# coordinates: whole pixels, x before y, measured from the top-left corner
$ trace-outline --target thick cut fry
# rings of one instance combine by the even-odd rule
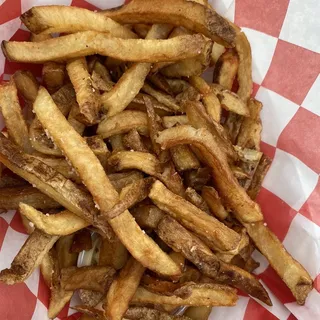
[[[124,39],[114,38],[102,33],[91,31],[85,31],[43,41],[39,43],[2,41],[2,49],[5,55],[9,60],[18,62],[41,63],[52,61],[63,61],[74,58],[78,58],[94,54],[99,54],[105,56],[109,56],[123,61],[142,62],[175,61],[195,57],[199,55],[206,46],[207,41],[201,34],[183,36],[165,40]]]
[[[130,258],[127,263],[118,276],[114,281],[111,286],[109,290],[106,298],[104,302],[105,315],[108,319],[113,320],[121,320],[128,308],[129,304],[137,289],[139,285],[140,281],[145,269],[140,263],[133,258]]]
[[[177,316],[168,314],[154,309],[150,309],[145,307],[130,307],[125,314],[125,318],[122,319],[138,320],[142,319],[147,320],[189,320],[191,319],[186,316]]]
[[[110,267],[102,266],[90,266],[86,267],[80,267],[82,268],[73,267],[63,268],[61,271],[61,287],[67,291],[74,291],[78,289],[83,289],[97,291],[103,293],[105,293],[109,288],[116,272],[116,270]]]
[[[12,285],[16,283],[20,283],[26,280],[31,274],[40,264],[43,257],[47,254],[59,237],[55,236],[48,235],[39,230],[35,230],[28,238],[14,259],[9,269],[5,269],[0,272],[0,282],[3,282],[9,285]]]
[[[255,223],[251,223],[245,224],[245,226],[249,235],[259,250],[268,260],[270,264],[290,289],[297,301],[297,303],[303,305],[308,294],[312,289],[313,286],[311,277],[301,264],[292,257],[285,249],[277,237],[265,226],[263,222],[259,222]]]
[[[50,235],[56,235],[60,236],[67,235],[71,234],[88,226],[89,223],[71,212],[66,210],[55,214],[46,215],[39,211],[35,209],[31,206],[25,203],[20,203],[19,208],[21,213],[36,226],[36,228]]]
[[[259,206],[249,198],[245,191],[238,183],[228,165],[226,156],[220,149],[210,132],[206,129],[195,129],[190,126],[181,126],[179,127],[171,128],[161,132],[157,140],[163,148],[169,148],[176,145],[190,143],[196,146],[202,153],[205,157],[212,170],[217,189],[225,204],[233,210],[239,220],[243,222],[254,222],[261,221],[263,217]]]
[[[184,316],[188,317],[193,320],[208,320],[209,316],[211,312],[212,308],[207,306],[192,306],[194,307],[189,307],[184,314]]]
[[[71,162],[88,188],[101,211],[102,222],[109,218],[106,214],[119,199],[118,194],[107,177],[103,168],[100,163],[91,150],[85,143],[83,139],[70,125],[58,109],[49,95],[44,88],[40,88],[37,98],[34,105],[34,109],[40,121],[47,129],[52,136],[54,140]],[[149,268],[157,272],[170,275],[174,275],[179,274],[179,270],[172,260],[146,235],[142,231],[136,223],[128,211],[124,211],[123,213],[108,221],[119,238],[135,258]],[[56,118],[56,122],[51,121]]]
[[[239,88],[237,92],[238,96],[245,102],[250,98],[252,91],[253,86],[252,75],[252,57],[250,44],[246,36],[243,32],[237,33],[236,42],[235,46],[239,57],[239,64],[237,76],[239,85]]]
[[[140,152],[148,152],[148,150],[144,144],[142,140],[140,135],[136,129],[131,129],[123,138],[123,143],[125,146],[128,149]]]
[[[158,0],[134,0],[128,4],[117,9],[107,10],[101,13],[121,23],[166,23],[179,26],[182,26],[195,32],[201,33],[213,40],[226,46],[234,46],[236,37],[237,30],[235,26],[219,15],[215,11],[211,9],[191,1],[177,0],[167,1],[165,7],[162,1]]]
[[[23,96],[24,100],[28,102],[28,103],[32,103],[35,101],[38,91],[39,86],[38,82],[34,76],[30,71],[16,71],[13,76],[14,81],[17,89],[19,93]]]
[[[42,71],[42,75],[43,81],[45,85],[50,93],[54,93],[55,92],[62,87],[65,79],[65,65],[60,63],[52,62],[48,62],[43,65]]]
[[[175,147],[170,150],[171,152],[171,156],[177,170],[179,171],[183,171],[192,169],[196,169],[200,167],[200,162],[188,146],[184,145],[180,145]]]
[[[68,62],[66,67],[68,74],[76,93],[76,97],[79,107],[81,119],[85,124],[90,125],[97,123],[99,120],[99,113],[101,105],[100,96],[99,92],[93,86],[93,82],[91,77],[87,70],[87,64],[85,58],[79,58]]]
[[[142,205],[133,209],[133,215],[140,227],[144,229],[156,229],[157,226],[159,222],[162,218],[164,216],[165,212],[161,210],[157,207],[153,205]]]
[[[194,205],[201,210],[207,213],[207,214],[211,214],[210,210],[206,202],[202,197],[202,196],[197,193],[193,188],[189,187],[186,190],[185,196],[187,201],[191,202]]]
[[[168,296],[156,294],[151,292],[147,290],[142,287],[138,287],[136,292],[131,301],[131,303],[136,304],[144,304],[148,303],[157,304],[179,305],[196,306],[232,306],[236,304],[237,298],[236,291],[228,286],[215,284],[194,284],[192,288],[192,293],[188,298],[184,299],[174,296]]]
[[[187,116],[183,115],[179,115],[181,116],[164,116],[162,119],[163,126],[166,128],[170,128],[175,126],[178,125],[183,125],[188,124],[188,120]]]
[[[272,305],[269,297],[266,291],[260,283],[254,276],[242,269],[220,261],[210,250],[204,243],[191,233],[189,232],[173,219],[167,216],[161,220],[157,228],[157,233],[163,241],[164,241],[174,250],[181,253],[189,260],[205,275],[216,280],[220,283],[227,284],[238,288],[259,299],[269,305]]]
[[[239,243],[240,239],[239,235],[234,231],[228,228],[223,224],[211,216],[210,216],[179,196],[174,194],[163,185],[160,181],[156,181],[153,185],[150,192],[149,197],[161,210],[163,210],[183,224],[183,225],[209,242],[211,247],[220,251],[227,251],[236,249]]]
[[[205,200],[211,211],[219,220],[223,220],[227,218],[228,217],[228,213],[227,211],[222,204],[218,192],[212,187],[208,186],[204,186],[202,189],[202,193],[201,194],[204,200]]]
[[[19,146],[26,152],[29,153],[33,150],[30,142],[29,137],[27,126],[22,114],[21,108],[19,102],[15,83],[12,79],[9,83],[3,83],[0,87],[0,109],[4,119],[9,137]]]
[[[38,209],[49,209],[60,208],[61,206],[60,204],[38,190],[30,186],[22,186],[24,187],[6,188],[0,188],[0,206],[1,210],[17,210],[19,207],[19,203],[23,202]]]
[[[216,63],[214,67],[213,80],[214,83],[218,83],[219,84],[226,89],[231,90],[234,82],[234,80],[237,74],[239,65],[239,58],[237,53],[233,48],[232,50],[228,50],[220,56]]]
[[[107,33],[118,38],[138,38],[135,34],[127,28],[119,24],[111,19],[107,18],[100,14],[83,8],[67,6],[57,6],[53,5],[49,6],[37,6],[33,7],[20,16],[22,21],[30,31],[36,34],[41,33],[41,34],[64,33],[72,33],[89,30]]]
[[[148,132],[148,125],[147,116],[145,112],[127,110],[115,115],[111,117],[106,118],[99,123],[97,130],[97,134],[101,136],[104,139],[112,136],[117,134],[126,133],[133,129],[137,129],[140,134],[146,135]]]

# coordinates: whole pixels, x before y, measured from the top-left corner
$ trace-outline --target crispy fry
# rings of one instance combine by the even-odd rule
[[[210,250],[204,243],[184,228],[172,218],[167,216],[161,220],[157,228],[157,233],[163,241],[164,241],[174,250],[181,253],[189,260],[205,275],[216,280],[220,283],[227,284],[243,290],[253,296],[270,305],[271,303],[269,296],[263,287],[257,279],[249,273],[235,266],[220,261]]]
[[[45,85],[50,93],[54,93],[55,92],[62,87],[65,79],[65,65],[60,63],[52,62],[48,62],[43,65],[42,71],[42,75],[43,81]]]
[[[36,228],[50,235],[59,235],[57,236],[67,235],[71,234],[88,226],[90,224],[86,221],[67,210],[54,214],[46,215],[35,209],[31,206],[25,203],[20,203],[19,208],[21,213],[34,224]]]
[[[145,307],[130,307],[125,314],[125,318],[127,319],[136,320],[142,319],[147,320],[189,320],[191,319],[186,316],[181,316],[170,315],[166,313],[154,309],[150,309]]]
[[[2,49],[5,55],[9,60],[18,62],[41,63],[52,61],[63,61],[74,58],[78,58],[94,54],[100,54],[104,56],[109,56],[123,61],[142,62],[175,61],[194,57],[199,55],[206,46],[207,40],[201,35],[188,35],[166,40],[121,39],[111,37],[103,33],[92,31],[85,31],[43,41],[39,43],[4,41],[2,43]]]
[[[239,65],[239,58],[237,52],[233,49],[229,50],[228,50],[222,54],[216,62],[214,69],[213,78],[213,82],[219,84],[226,89],[231,90],[234,82],[234,80],[237,74]]]
[[[104,307],[105,311],[104,313],[106,317],[115,320],[121,320],[129,306],[129,304],[137,289],[139,285],[140,280],[144,272],[145,268],[137,261],[133,258],[130,258],[127,263],[113,283],[111,285],[106,298],[104,302]]]
[[[49,197],[38,190],[30,186],[22,186],[24,187],[6,188],[0,188],[0,206],[1,210],[17,210],[19,207],[19,203],[23,202],[38,209],[47,209],[60,208],[61,205]]]
[[[188,228],[209,242],[211,247],[223,251],[228,251],[237,248],[240,238],[238,234],[224,225],[214,218],[210,216],[179,196],[174,194],[165,187],[160,181],[156,181],[153,185],[150,192],[149,197],[157,206],[179,221]]]
[[[207,214],[211,214],[210,210],[206,202],[202,197],[202,196],[197,193],[193,188],[189,187],[186,190],[185,197],[186,195],[186,200],[190,202],[201,210],[207,213]]]
[[[48,235],[39,230],[35,230],[28,238],[14,259],[9,269],[5,269],[0,272],[0,282],[3,282],[9,285],[12,285],[16,283],[20,283],[26,280],[31,274],[40,264],[43,258],[49,251],[52,247],[59,237],[55,236]]]
[[[192,306],[194,307],[189,307],[184,314],[184,316],[191,318],[189,319],[198,320],[208,320],[212,308],[207,306]]]
[[[103,168],[106,168],[107,160],[107,159],[109,155],[109,151],[106,144],[105,143],[102,138],[98,135],[94,136],[88,137],[85,137],[85,140],[88,145],[100,162]]]
[[[165,128],[169,128],[173,127],[177,125],[181,125],[188,124],[188,120],[187,116],[183,115],[179,115],[181,116],[164,116],[162,119],[163,124]]]
[[[214,42],[213,45],[211,55],[211,64],[214,66],[220,57],[225,51],[225,47],[216,42]]]
[[[132,129],[136,129],[141,134],[145,135],[148,133],[147,118],[146,113],[139,111],[132,111],[127,110],[115,115],[111,117],[106,118],[99,123],[97,130],[97,134],[101,136],[104,139],[117,134],[126,133]]]
[[[143,178],[143,174],[141,172],[137,171],[126,171],[128,172],[108,174],[108,177],[110,180],[114,188],[119,192],[126,186],[137,181],[138,180]]]
[[[43,258],[40,265],[40,270],[46,284],[48,288],[50,288],[52,284],[52,275],[54,268],[54,258],[52,254],[51,253],[51,249]]]
[[[259,206],[249,198],[245,191],[238,183],[234,177],[228,165],[226,157],[221,151],[211,133],[206,129],[195,129],[190,126],[181,126],[178,127],[167,129],[160,134],[158,140],[162,147],[169,148],[175,145],[189,143],[196,145],[206,157],[208,163],[212,170],[217,189],[225,204],[233,210],[239,220],[243,222],[255,222],[260,221],[263,219],[261,211]]]
[[[66,68],[71,81],[76,93],[76,98],[79,105],[79,109],[81,117],[81,121],[88,125],[96,124],[99,120],[99,113],[101,105],[100,96],[99,92],[93,86],[93,82],[91,77],[87,70],[87,64],[85,58],[80,58],[73,60],[69,61]]]
[[[39,86],[38,82],[34,76],[30,71],[16,71],[13,76],[12,76],[18,91],[23,97],[26,102],[32,103],[35,101],[38,91]]]
[[[80,267],[82,268],[73,267],[63,268],[61,271],[61,285],[64,290],[69,291],[74,291],[78,289],[83,289],[97,291],[103,293],[105,293],[109,288],[116,272],[114,268],[103,266],[89,266],[87,267]]]
[[[173,25],[182,26],[195,32],[201,33],[213,40],[226,46],[234,46],[236,37],[237,30],[235,26],[220,16],[213,10],[191,1],[177,0],[179,1],[167,1],[165,7],[162,1],[155,1],[150,0],[146,1],[142,0],[134,0],[128,4],[117,9],[105,10],[103,14],[121,23],[168,23]]]
[[[64,33],[72,33],[89,30],[107,33],[115,37],[127,39],[128,38],[137,38],[137,36],[127,28],[102,15],[83,8],[67,6],[56,6],[53,5],[49,6],[39,6],[33,7],[20,16],[22,21],[30,31],[36,34],[41,33],[41,34]]]
[[[228,217],[228,213],[224,207],[221,202],[221,200],[216,190],[212,187],[208,186],[204,186],[202,189],[202,193],[201,194],[204,200],[205,200],[211,211],[219,220],[223,220],[227,218]]]
[[[141,228],[146,229],[156,229],[157,226],[159,222],[164,215],[165,214],[162,210],[157,207],[153,205],[142,205],[133,209],[132,213],[137,222]]]
[[[192,288],[192,293],[188,298],[184,299],[174,296],[166,296],[153,293],[139,286],[133,297],[130,303],[138,304],[142,303],[143,304],[147,303],[160,304],[177,305],[200,306],[204,305],[209,306],[232,306],[236,304],[237,298],[236,291],[233,289],[227,286],[215,284],[194,284]]]
[[[141,138],[141,137],[136,129],[131,129],[123,138],[123,142],[124,144],[128,149],[140,152],[148,152],[148,150],[145,146]]]
[[[239,85],[239,88],[237,92],[238,96],[245,102],[250,98],[252,91],[253,84],[252,79],[252,60],[251,49],[250,44],[246,36],[243,32],[237,33],[236,42],[235,46],[239,57],[239,64],[237,76]]]
[[[57,144],[73,164],[95,200],[101,211],[102,221],[108,218],[106,214],[118,200],[118,194],[107,177],[101,165],[89,147],[83,142],[82,138],[69,124],[60,112],[49,95],[44,88],[40,88],[37,98],[34,105],[34,109],[41,122],[48,130]],[[109,221],[112,228],[120,239],[132,254],[136,258],[149,268],[160,273],[176,275],[179,271],[178,268],[168,256],[146,235],[142,231],[136,223],[128,211],[124,211],[123,213]],[[153,252],[148,256],[145,255],[145,250]],[[56,119],[56,123],[50,120]],[[138,248],[135,244],[139,244]],[[96,178],[92,179],[93,175]]]
[[[26,152],[32,152],[32,147],[29,138],[27,126],[22,114],[21,109],[18,98],[15,82],[12,80],[8,83],[3,83],[0,87],[0,109],[6,124],[8,134],[10,138]]]
[[[310,276],[303,266],[292,257],[285,249],[282,244],[274,234],[265,226],[263,222],[259,222],[255,223],[251,223],[245,224],[245,226],[249,235],[259,250],[268,260],[270,264],[290,289],[296,299],[298,304],[304,304],[306,298],[308,294],[312,289],[312,280]]]
[[[179,171],[183,171],[192,169],[196,169],[200,167],[200,162],[188,146],[184,145],[180,145],[175,147],[170,150],[171,152],[171,156],[177,170]]]

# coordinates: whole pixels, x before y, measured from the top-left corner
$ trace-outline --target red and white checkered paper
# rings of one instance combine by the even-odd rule
[[[240,296],[237,306],[213,308],[210,319],[219,320],[257,320],[290,319],[309,320],[320,319],[320,184],[319,180],[320,164],[320,40],[319,36],[320,24],[320,8],[318,0],[212,0],[211,2],[216,10],[242,27],[251,43],[253,56],[253,66],[254,94],[264,105],[262,116],[263,123],[262,150],[273,159],[273,163],[264,183],[258,199],[264,213],[266,221],[294,258],[301,262],[314,280],[315,285],[304,306],[298,306],[289,290],[272,269],[264,257],[256,251],[253,256],[262,264],[255,272],[269,292],[273,303],[273,307],[267,307],[247,296]],[[49,292],[37,270],[25,283],[13,286],[0,285],[0,318],[4,320],[42,320],[47,319],[46,311],[48,306]],[[20,24],[19,15],[33,6],[53,4],[70,5],[94,9],[105,9],[123,4],[121,0],[0,0],[0,39],[26,40],[29,34]],[[0,269],[7,268],[27,237],[18,214],[14,212],[9,212],[0,216]],[[42,73],[38,65],[27,65],[5,61],[4,56],[0,52],[0,80],[6,80],[18,69],[30,69],[37,77]],[[79,315],[67,306],[57,319],[78,319]],[[212,75],[208,71],[205,78],[212,79]],[[75,306],[77,298],[73,298],[70,304]],[[3,119],[0,118],[0,129],[4,127]]]

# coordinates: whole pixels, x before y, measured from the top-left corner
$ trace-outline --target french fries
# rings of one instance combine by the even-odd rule
[[[136,320],[142,319],[149,320],[159,319],[164,320],[189,320],[191,319],[186,316],[180,316],[170,315],[164,312],[155,309],[151,309],[144,307],[130,307],[125,314],[125,318],[127,319]]]
[[[31,72],[29,71],[19,71],[15,72],[13,76],[12,75],[15,84],[18,91],[23,97],[25,101],[29,103],[33,103],[36,98],[38,91],[39,86],[38,82]]]
[[[177,60],[190,58],[198,56],[206,46],[207,40],[201,35],[197,34],[178,37],[166,40],[123,39],[111,37],[103,33],[92,31],[85,31],[43,41],[39,43],[4,41],[2,43],[2,49],[5,55],[9,60],[18,62],[41,63],[52,61],[65,61],[74,58],[78,58],[94,54],[99,54],[112,57],[120,60],[138,62],[178,61]]]
[[[43,65],[42,72],[43,81],[45,85],[50,93],[54,93],[55,92],[63,86],[65,78],[65,65],[61,63],[53,62],[47,62],[44,66]]]

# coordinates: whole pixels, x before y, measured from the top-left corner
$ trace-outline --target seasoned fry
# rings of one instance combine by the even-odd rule
[[[237,74],[239,65],[239,58],[237,52],[233,49],[229,50],[228,50],[222,54],[216,62],[214,67],[213,80],[214,83],[217,83],[226,89],[231,90],[234,82],[234,80]]]
[[[222,204],[219,196],[217,191],[212,187],[208,186],[204,186],[202,189],[202,193],[201,194],[204,200],[205,200],[211,211],[219,220],[223,220],[227,218],[228,217],[228,213],[227,211]]]
[[[181,116],[164,116],[162,119],[163,126],[166,128],[170,128],[175,126],[178,125],[183,125],[188,124],[188,120],[187,116],[183,115],[179,115]]]
[[[104,139],[117,134],[126,133],[133,129],[137,129],[138,132],[143,135],[147,135],[148,133],[147,117],[146,113],[139,111],[135,111],[127,110],[115,115],[111,117],[107,117],[100,122],[97,129],[97,134],[101,136]]]
[[[102,33],[91,31],[85,31],[43,41],[38,43],[7,41],[2,41],[2,49],[5,55],[9,60],[18,62],[41,63],[52,61],[65,61],[69,59],[83,57],[88,55],[97,54],[108,56],[124,61],[141,62],[175,61],[194,57],[199,55],[206,46],[207,41],[201,34],[183,36],[165,40],[124,39],[114,38]]]
[[[170,315],[166,313],[154,309],[150,309],[145,307],[130,307],[125,314],[125,318],[127,319],[138,320],[142,319],[149,320],[189,320],[191,319],[186,316],[180,316]]]
[[[3,282],[9,285],[12,285],[16,283],[20,283],[26,280],[31,274],[40,264],[43,257],[47,254],[59,237],[55,236],[48,235],[39,230],[35,230],[28,238],[14,259],[9,269],[5,269],[0,272],[0,282]]]
[[[16,71],[13,76],[12,75],[15,84],[18,91],[28,103],[32,103],[35,101],[38,91],[39,86],[38,82],[34,76],[30,71]]]
[[[166,23],[179,26],[182,26],[195,32],[201,33],[213,40],[225,46],[234,46],[235,44],[237,30],[236,27],[219,15],[213,10],[192,1],[179,0],[171,1],[167,1],[165,7],[162,1],[148,0],[134,0],[128,4],[117,9],[107,10],[103,11],[103,15],[111,18],[121,23]]]
[[[272,305],[269,297],[266,291],[257,279],[249,273],[235,266],[220,261],[210,250],[204,243],[170,217],[166,216],[160,222],[157,228],[157,233],[163,241],[164,241],[175,251],[180,252],[189,260],[205,275],[216,280],[216,281],[233,286],[242,290],[259,299],[269,305]]]
[[[129,306],[129,304],[137,289],[139,285],[140,280],[145,270],[145,268],[137,261],[133,258],[130,258],[127,263],[113,283],[111,285],[106,298],[104,302],[105,317],[115,320],[121,320]]]
[[[189,187],[188,187],[185,194],[186,200],[190,202],[201,210],[207,213],[207,214],[211,214],[210,210],[206,202],[202,197],[202,196],[197,193],[193,188]]]
[[[34,109],[40,121],[53,137],[54,140],[69,159],[78,172],[100,209],[102,217],[102,222],[109,218],[106,214],[119,199],[118,194],[107,177],[102,166],[88,146],[84,142],[81,137],[70,125],[58,109],[49,95],[44,88],[40,88],[37,98],[34,105]],[[132,254],[136,258],[149,268],[157,272],[170,275],[174,275],[179,273],[178,268],[168,256],[146,235],[142,231],[136,223],[128,211],[124,211],[123,213],[108,221],[112,228],[119,238]],[[145,250],[152,252],[149,257],[145,255]],[[56,119],[56,123],[50,120]],[[138,248],[134,245],[138,243]]]
[[[243,222],[255,222],[260,221],[263,219],[261,211],[259,206],[249,198],[245,191],[238,183],[234,177],[228,165],[226,157],[221,151],[211,133],[206,129],[195,129],[190,126],[182,126],[178,127],[167,129],[159,134],[157,141],[161,144],[162,147],[167,148],[180,144],[190,143],[196,145],[206,157],[208,163],[212,170],[213,176],[215,179],[217,189],[225,204],[233,210],[239,220]]]
[[[174,305],[203,306],[201,305],[210,306],[232,306],[236,304],[237,298],[236,291],[228,286],[215,284],[194,284],[192,288],[192,293],[188,298],[184,299],[174,296],[168,296],[156,294],[151,292],[139,286],[133,297],[130,303],[139,304],[147,304],[145,303],[162,304]]]
[[[67,235],[71,234],[88,226],[89,223],[71,212],[66,210],[55,214],[46,215],[35,209],[31,206],[25,203],[20,203],[19,208],[21,213],[34,224],[36,228],[50,235],[56,235],[60,236]]]
[[[21,109],[18,98],[15,82],[12,80],[8,83],[3,83],[0,87],[0,109],[6,124],[8,134],[11,139],[26,152],[28,153],[32,152],[32,147],[29,138],[27,126],[22,114]]]
[[[53,5],[49,6],[39,6],[33,7],[20,16],[22,21],[30,31],[36,34],[68,33],[72,33],[89,30],[107,33],[115,37],[124,39],[137,38],[137,36],[127,28],[102,15],[86,9],[82,8],[67,6],[58,6]]]
[[[165,187],[160,181],[156,181],[152,187],[149,196],[152,201],[162,210],[163,210],[176,219],[189,229],[190,229],[201,237],[206,239],[212,248],[222,251],[227,251],[236,249],[240,240],[239,235],[211,216],[210,216],[179,196],[174,194]]]
[[[48,62],[43,65],[42,71],[42,75],[43,81],[45,85],[50,93],[54,93],[55,92],[62,87],[65,79],[65,65],[60,63],[54,62]]]
[[[99,113],[101,105],[100,96],[99,92],[93,87],[93,82],[91,77],[87,70],[87,64],[85,58],[77,58],[79,59],[72,60],[68,62],[66,67],[69,77],[74,88],[76,93],[76,97],[79,107],[81,117],[81,121],[88,125],[96,124],[99,120]]]
[[[105,293],[109,288],[116,272],[114,268],[103,266],[89,266],[87,267],[80,267],[82,268],[73,267],[63,268],[61,271],[61,285],[64,290],[69,291],[74,291],[78,289],[83,289],[97,291],[103,293]]]
[[[47,209],[60,208],[61,205],[49,197],[38,190],[30,186],[22,186],[24,187],[4,188],[0,188],[0,206],[1,210],[17,210],[19,207],[19,203],[23,202],[38,209]]]

